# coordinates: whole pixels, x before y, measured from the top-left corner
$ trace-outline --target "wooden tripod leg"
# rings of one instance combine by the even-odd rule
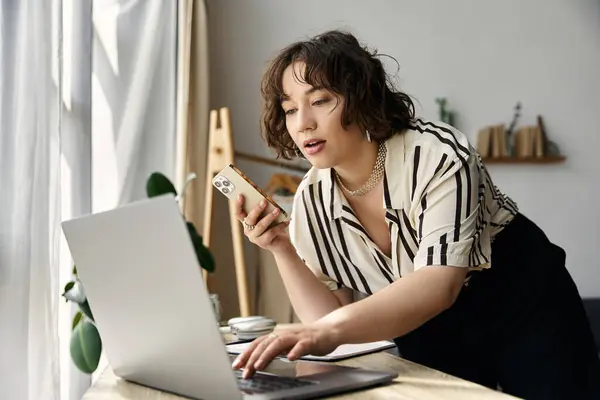
[[[244,248],[244,237],[241,224],[236,217],[236,210],[235,201],[229,200],[229,209],[232,239],[234,250],[234,258],[236,273],[236,281],[238,290],[239,306],[241,316],[250,316],[250,303],[249,299]],[[223,141],[223,150],[228,163],[233,163],[235,151],[234,150],[232,132],[230,122],[229,108],[220,108],[220,118]]]
[[[225,167],[234,162],[234,151],[229,112],[228,108],[221,108],[218,113],[216,109],[210,112],[208,154],[206,184],[203,237],[204,243],[208,248],[211,241],[211,234],[214,194],[212,182],[213,177]],[[250,307],[244,251],[244,238],[241,226],[235,215],[235,201],[229,201],[229,207],[232,241],[234,249],[234,257],[239,303],[240,316],[250,316]],[[210,276],[203,270],[203,276],[210,291]]]
[[[214,194],[213,189],[212,180],[215,173],[216,162],[215,158],[219,155],[215,148],[215,142],[218,142],[217,119],[217,114],[216,110],[211,110],[209,121],[209,129],[207,163],[205,185],[205,199],[203,223],[203,244],[210,249],[213,205]],[[210,293],[209,277],[207,271],[203,269],[203,275],[207,288]]]
[[[236,218],[236,207],[235,202],[230,201],[229,204],[231,231],[233,240],[235,266],[236,272],[236,280],[238,291],[240,312],[241,316],[250,316],[250,309],[247,279],[245,259],[244,253],[243,232],[241,223]]]

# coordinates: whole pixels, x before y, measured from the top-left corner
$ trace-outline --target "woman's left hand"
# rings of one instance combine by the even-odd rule
[[[262,336],[252,341],[248,348],[237,357],[232,366],[235,369],[244,368],[243,378],[247,378],[253,375],[255,371],[262,370],[277,356],[287,353],[287,357],[291,362],[302,356],[310,354],[311,355],[322,356],[328,354],[336,349],[339,345],[332,330],[323,325],[315,324],[307,325],[297,324],[283,329],[279,329],[268,335]]]

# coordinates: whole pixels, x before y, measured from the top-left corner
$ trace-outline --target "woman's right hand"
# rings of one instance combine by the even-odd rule
[[[289,220],[269,228],[272,223],[279,216],[280,210],[276,208],[273,212],[263,215],[267,205],[267,201],[263,199],[260,204],[253,208],[247,215],[244,211],[244,198],[241,194],[236,201],[236,215],[238,219],[244,225],[244,233],[251,242],[264,249],[273,252],[293,250],[287,230],[290,222]]]

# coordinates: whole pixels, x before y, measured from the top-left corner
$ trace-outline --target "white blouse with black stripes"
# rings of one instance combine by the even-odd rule
[[[347,287],[366,294],[372,294],[405,275],[425,266],[444,265],[463,267],[478,270],[491,267],[491,244],[493,239],[518,212],[517,205],[494,185],[479,156],[462,133],[449,125],[416,119],[410,129],[387,140],[386,145],[387,150],[385,166],[383,206],[392,244],[391,257],[387,257],[370,238],[345,198],[335,179],[333,169],[312,169],[306,174],[295,195],[290,226],[290,237],[299,255],[324,284],[332,290]]]

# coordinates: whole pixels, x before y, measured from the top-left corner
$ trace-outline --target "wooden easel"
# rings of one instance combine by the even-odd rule
[[[216,174],[229,164],[235,164],[235,157],[263,164],[285,168],[305,173],[308,168],[239,152],[235,152],[231,127],[229,109],[225,107],[218,110],[211,110],[209,120],[205,199],[203,238],[204,245],[209,247],[211,234],[214,191],[212,180]],[[234,257],[240,312],[241,316],[251,316],[250,301],[247,279],[244,249],[244,238],[242,225],[236,218],[235,202],[229,200],[229,209],[231,230],[234,253]],[[204,280],[209,284],[207,271],[203,270]],[[297,186],[297,182],[290,182],[291,187]]]
[[[221,108],[218,113],[216,109],[210,111],[206,183],[205,196],[205,208],[203,233],[204,243],[209,248],[211,231],[214,191],[212,180],[215,175],[228,165],[234,163],[234,149],[228,108]],[[235,217],[235,202],[229,201],[230,224],[234,251],[234,257],[240,312],[241,316],[249,316],[251,312],[247,281],[243,242],[243,231],[240,223]],[[208,274],[203,270],[205,280],[208,285]]]

